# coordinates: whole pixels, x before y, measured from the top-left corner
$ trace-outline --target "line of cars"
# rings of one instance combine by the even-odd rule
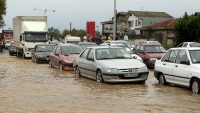
[[[131,55],[132,52],[130,48],[126,48],[129,46],[118,43],[113,43],[103,44],[99,46],[93,43],[81,42],[77,45],[73,44],[60,44],[56,45],[52,44],[42,45],[37,45],[33,50],[32,56],[32,60],[36,63],[42,60],[49,62],[49,67],[55,67],[61,70],[74,70],[76,78],[82,76],[95,80],[98,82],[109,82],[113,83],[118,82],[140,82],[144,83],[148,78],[149,72],[147,67],[154,66],[154,77],[158,80],[159,84],[164,84],[168,83],[173,84],[184,86],[191,88],[193,93],[200,93],[200,65],[199,67],[200,60],[200,48],[196,47],[189,48],[185,47],[172,48],[167,51],[163,48],[161,44],[141,44],[137,52],[138,58]],[[43,55],[42,52],[49,54],[47,55]],[[43,47],[48,45],[53,47]],[[142,61],[138,59],[142,57]]]

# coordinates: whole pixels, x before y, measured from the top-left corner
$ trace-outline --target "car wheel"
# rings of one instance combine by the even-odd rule
[[[61,62],[60,61],[59,68],[61,70],[63,70],[63,66]]]
[[[192,84],[191,89],[193,93],[198,94],[200,91],[200,83],[198,79],[194,79],[192,82]]]
[[[104,82],[101,71],[99,69],[96,74],[96,80],[99,84],[100,83]]]
[[[165,78],[163,74],[162,73],[159,77],[159,84],[163,85],[166,84]]]
[[[49,62],[49,67],[52,67],[52,63],[50,59]]]
[[[76,77],[80,77],[81,75],[80,71],[78,66],[76,66],[75,71],[75,75]]]

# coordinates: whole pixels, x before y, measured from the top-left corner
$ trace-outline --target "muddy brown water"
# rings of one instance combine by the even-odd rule
[[[98,83],[92,80],[84,78],[75,78],[74,73],[75,72],[61,71],[57,69],[48,67],[48,64],[36,64],[31,61],[31,59],[25,59],[19,58],[15,56],[9,56],[7,51],[5,49],[4,52],[0,54],[0,113],[196,113],[200,112],[200,95],[193,94],[189,89],[171,85],[162,86],[158,84],[158,81],[154,77],[153,73],[153,69],[150,69],[149,79],[143,84],[133,83],[127,84],[116,84]]]

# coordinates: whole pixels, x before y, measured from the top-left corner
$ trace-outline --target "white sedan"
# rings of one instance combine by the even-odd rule
[[[160,84],[170,83],[188,87],[189,88],[191,88],[192,92],[195,93],[199,93],[200,91],[200,48],[196,47],[190,48],[184,48],[180,47],[182,48],[173,48],[169,49],[165,55],[160,59],[162,60],[157,60],[155,64],[154,73],[155,76],[158,80]]]
[[[95,47],[87,47],[79,56],[75,57],[73,66],[75,71],[75,74],[77,77],[82,76],[92,79],[96,80],[98,82],[144,82],[147,80],[149,72],[145,64],[137,60],[133,59],[133,58],[125,49],[121,47],[103,46],[99,46]]]

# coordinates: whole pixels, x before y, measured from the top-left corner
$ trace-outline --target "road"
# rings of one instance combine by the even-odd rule
[[[200,110],[200,95],[193,94],[189,89],[171,85],[167,85],[163,86],[158,84],[158,81],[154,78],[153,71],[151,68],[148,80],[143,84],[134,83],[126,84],[116,84],[98,83],[92,80],[84,78],[75,78],[74,72],[60,71],[57,69],[48,67],[48,64],[36,64],[31,61],[31,59],[25,59],[19,58],[15,56],[9,56],[7,51],[5,49],[4,52],[0,54],[0,113],[95,113],[163,113],[198,113]]]

